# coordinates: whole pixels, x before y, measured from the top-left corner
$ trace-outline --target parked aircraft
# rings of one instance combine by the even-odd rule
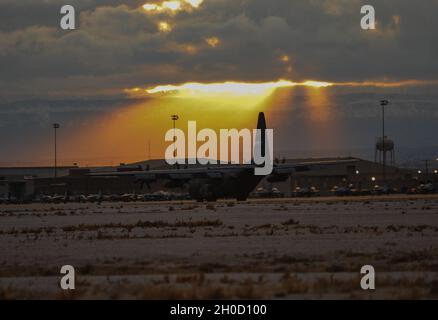
[[[201,202],[205,200],[210,201],[215,201],[222,198],[233,198],[244,202],[265,176],[259,176],[254,174],[254,169],[257,165],[253,163],[251,164],[227,164],[209,165],[192,168],[186,167],[182,168],[176,165],[171,169],[104,173],[90,174],[93,176],[135,176],[136,181],[149,187],[150,185],[159,181],[164,182],[167,188],[182,188],[187,187],[191,198]],[[289,164],[285,163],[274,163],[274,167],[272,173],[266,178],[270,182],[277,182],[286,181],[292,173],[314,170],[319,170],[327,166],[342,163],[348,164],[356,160],[340,160],[335,161],[310,162]],[[269,146],[265,146],[264,139],[266,127],[265,115],[262,111],[258,116],[257,128],[262,130],[261,146],[263,156]]]

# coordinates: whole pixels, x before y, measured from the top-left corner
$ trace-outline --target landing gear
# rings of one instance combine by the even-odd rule
[[[197,195],[195,198],[197,202],[202,202],[205,200],[209,202],[216,202],[218,198],[214,191],[211,185],[205,184],[206,185],[202,185],[197,193]]]

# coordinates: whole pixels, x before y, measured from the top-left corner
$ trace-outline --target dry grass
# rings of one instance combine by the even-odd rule
[[[96,231],[102,229],[125,229],[129,231],[135,228],[185,228],[208,227],[218,227],[223,225],[222,221],[218,219],[214,220],[180,221],[173,222],[161,221],[141,221],[141,220],[134,224],[113,223],[103,224],[83,224],[67,226],[62,227],[63,232],[88,231]]]
[[[397,278],[386,276],[377,279],[376,284],[377,291],[364,291],[360,289],[360,278],[358,274],[340,278],[335,274],[320,275],[315,277],[306,277],[304,273],[299,275],[286,273],[277,280],[269,279],[262,275],[236,278],[225,274],[219,278],[212,279],[209,274],[201,273],[197,274],[184,274],[176,275],[171,278],[166,274],[159,281],[143,284],[133,283],[127,277],[116,280],[108,278],[106,282],[97,283],[89,280],[86,276],[78,277],[75,292],[66,292],[59,290],[45,292],[15,289],[9,286],[0,289],[0,299],[43,299],[87,299],[92,298],[103,299],[123,299],[127,298],[146,299],[171,299],[175,300],[196,299],[244,299],[307,298],[311,297],[328,298],[365,299],[373,298],[378,299],[383,296],[388,299],[406,299],[437,298],[437,281],[429,281],[422,277],[410,278],[403,277]]]

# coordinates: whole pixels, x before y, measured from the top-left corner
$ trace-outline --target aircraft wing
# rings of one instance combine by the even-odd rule
[[[276,164],[273,169],[273,172],[267,178],[268,181],[272,183],[275,182],[283,182],[287,180],[291,174],[302,172],[314,171],[326,169],[328,167],[334,165],[346,165],[355,163],[359,161],[358,159],[341,159],[337,160],[317,161],[302,162],[300,163],[292,163]]]
[[[226,165],[208,166],[193,168],[187,168],[140,171],[122,172],[92,173],[90,176],[98,177],[119,176],[132,176],[141,181],[173,180],[186,181],[197,178],[210,179],[221,179],[225,176],[237,176],[244,171],[249,170],[254,170],[255,165],[251,164],[246,165]],[[309,161],[307,162],[278,164],[274,166],[271,176],[291,174],[297,172],[319,170],[324,169],[331,165],[348,164],[357,162],[359,160],[353,159],[348,159],[346,160]]]
[[[171,180],[178,181],[186,181],[197,178],[208,179],[221,179],[225,176],[237,176],[244,171],[254,169],[254,165],[233,165],[221,166],[209,166],[193,168],[188,168],[153,170],[141,171],[119,172],[93,173],[89,176],[96,177],[115,177],[130,176],[135,177],[136,180],[143,181]]]
[[[284,164],[276,164],[271,175],[275,175],[290,174],[296,172],[312,171],[325,169],[330,166],[334,165],[351,164],[356,163],[360,160],[356,159],[341,159],[337,160],[317,161],[311,161],[298,163]]]
[[[146,185],[150,188],[151,184],[161,181],[169,188],[180,188],[187,184],[190,185],[190,194],[192,198],[201,201],[206,198],[209,201],[214,201],[219,198],[235,198],[241,201],[246,200],[251,191],[257,186],[264,177],[254,175],[254,170],[256,166],[252,164],[246,165],[224,165],[208,166],[192,168],[175,168],[171,169],[125,172],[116,172],[92,174],[92,176],[99,176],[103,177],[114,176],[129,176],[134,177],[136,181]],[[272,173],[266,177],[269,182],[282,182],[287,180],[292,173],[306,171],[319,170],[331,165],[352,163],[358,160],[339,160],[337,161],[321,161],[297,163],[285,164],[279,164],[274,167]]]
[[[249,165],[238,165],[234,166],[229,166],[223,167],[219,166],[215,167],[186,168],[181,169],[155,170],[146,171],[135,175],[137,180],[146,180],[150,181],[163,180],[188,180],[196,178],[213,179],[222,179],[225,175],[230,176],[237,175],[243,171],[246,170],[252,169],[253,167]]]

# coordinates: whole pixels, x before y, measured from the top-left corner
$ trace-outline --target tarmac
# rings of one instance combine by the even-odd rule
[[[334,298],[353,299],[425,299],[438,298],[438,195],[390,195],[385,196],[272,199],[251,200],[247,202],[223,201],[202,204],[190,201],[117,203],[105,202],[98,204],[89,203],[6,205],[0,205],[0,298],[7,299],[96,299],[261,299],[330,299]],[[59,285],[61,277],[60,270],[62,265],[73,265],[76,276],[76,290],[62,291]],[[365,265],[372,265],[376,272],[376,290],[362,291],[360,268]]]

